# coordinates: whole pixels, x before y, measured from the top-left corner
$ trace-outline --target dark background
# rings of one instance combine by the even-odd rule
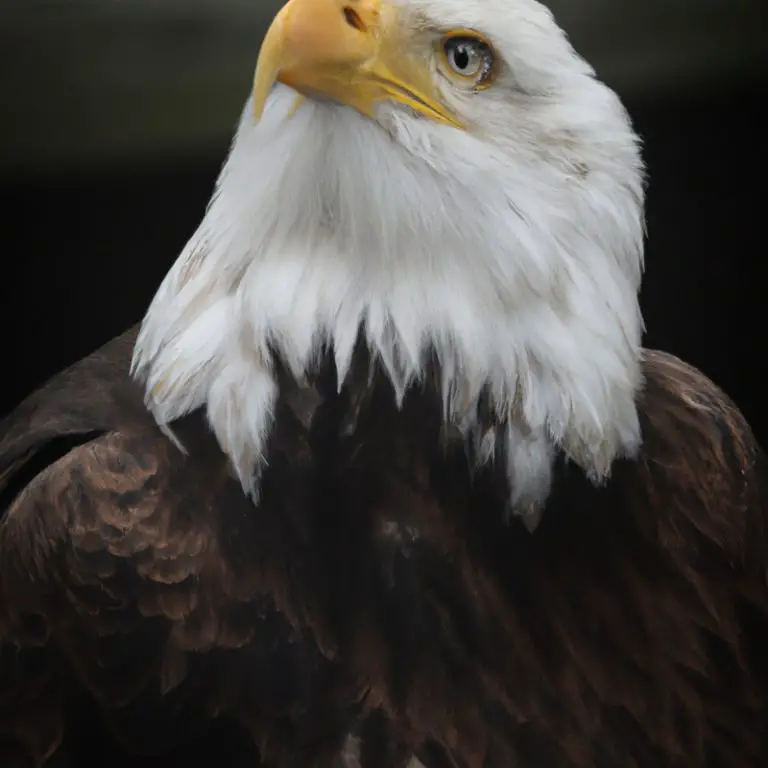
[[[64,5],[36,0],[10,5],[1,2],[0,49],[5,107],[0,136],[0,206],[3,232],[0,313],[6,348],[0,360],[4,370],[0,413],[4,413],[43,380],[139,320],[161,278],[200,219],[247,91],[260,37],[276,2],[141,0],[72,0]],[[629,0],[555,2],[575,43],[623,97],[644,140],[649,171],[647,268],[642,300],[647,326],[647,345],[671,351],[701,368],[724,388],[743,409],[763,442],[768,444],[768,419],[762,367],[767,328],[762,302],[766,292],[765,203],[767,129],[760,115],[768,89],[765,2],[634,3]]]

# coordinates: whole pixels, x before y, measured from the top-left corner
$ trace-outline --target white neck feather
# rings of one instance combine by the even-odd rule
[[[204,219],[160,287],[148,311],[135,349],[134,374],[147,384],[147,403],[161,425],[205,405],[213,429],[247,487],[259,468],[277,391],[267,344],[271,344],[299,381],[323,345],[330,342],[342,383],[360,328],[372,352],[380,357],[398,397],[423,374],[427,350],[434,350],[441,364],[446,418],[478,440],[482,458],[489,459],[494,441],[476,433],[476,402],[484,387],[489,391],[506,434],[513,506],[519,509],[547,495],[553,451],[559,446],[597,481],[606,477],[614,457],[634,452],[640,439],[635,400],[641,381],[639,358],[642,323],[637,298],[642,266],[642,171],[635,138],[613,93],[595,84],[592,108],[612,118],[600,133],[575,110],[566,142],[547,143],[492,143],[455,130],[385,113],[380,127],[347,108],[307,101],[290,117],[297,96],[289,89],[277,86],[262,122],[255,127],[247,104],[233,146]]]

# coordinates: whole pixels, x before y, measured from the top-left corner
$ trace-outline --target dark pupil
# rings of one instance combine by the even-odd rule
[[[465,44],[459,44],[454,49],[453,57],[455,66],[461,70],[465,69],[469,66],[470,60],[470,55],[468,48]]]

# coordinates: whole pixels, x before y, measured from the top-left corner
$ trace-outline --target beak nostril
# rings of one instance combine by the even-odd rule
[[[366,31],[366,26],[356,11],[352,8],[348,6],[343,6],[343,13],[346,23],[358,31]]]

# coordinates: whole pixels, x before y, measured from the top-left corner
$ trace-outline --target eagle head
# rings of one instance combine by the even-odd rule
[[[547,496],[554,453],[560,449],[597,483],[606,478],[614,458],[635,452],[640,438],[637,414],[642,323],[638,302],[643,256],[643,171],[638,139],[618,98],[576,53],[546,7],[535,0],[290,0],[277,15],[263,40],[251,94],[203,220],[160,287],[146,315],[134,354],[134,373],[146,386],[147,404],[162,425],[201,405],[247,489],[255,490],[277,391],[272,354],[301,381],[322,349],[331,349],[342,387],[357,339],[363,339],[391,382],[396,399],[422,380],[429,360],[437,360],[445,418],[478,447],[478,461],[489,460],[503,437],[513,510],[523,510]],[[480,396],[490,401],[496,421],[490,432],[478,422]]]

